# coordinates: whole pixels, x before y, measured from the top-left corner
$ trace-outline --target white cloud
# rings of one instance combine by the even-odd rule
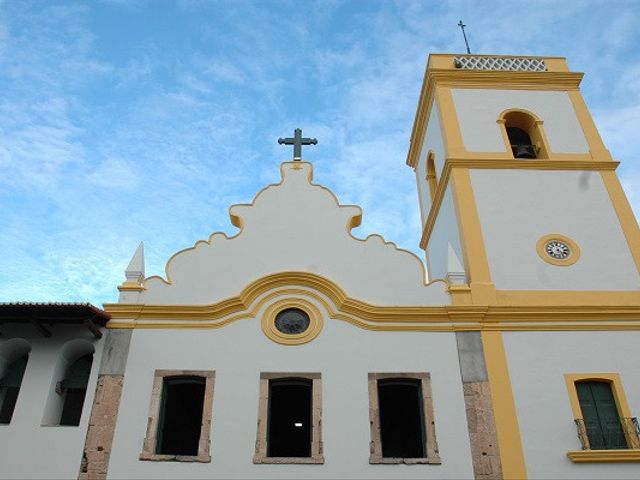
[[[9,261],[0,274],[0,290],[6,299],[85,299],[97,302],[114,301],[124,268],[140,239],[145,241],[149,274],[162,273],[168,256],[217,230],[234,231],[228,220],[228,204],[249,201],[264,184],[279,180],[278,161],[290,158],[291,152],[275,142],[279,136],[289,136],[294,126],[319,139],[319,144],[302,152],[315,164],[315,180],[334,189],[343,203],[360,203],[365,209],[359,236],[380,232],[389,240],[417,251],[420,229],[414,174],[404,163],[428,51],[463,51],[463,40],[455,23],[465,19],[474,52],[553,54],[566,55],[574,69],[586,71],[583,90],[610,149],[621,164],[622,179],[634,205],[640,205],[635,191],[640,191],[633,143],[640,117],[640,91],[635,28],[639,6],[621,2],[614,8],[599,2],[545,2],[533,10],[528,2],[307,2],[304,9],[285,8],[289,3],[185,2],[178,4],[170,32],[145,10],[159,8],[153,3],[109,1],[96,4],[39,5],[4,3],[0,27],[0,197],[6,206],[0,210],[0,238]],[[131,28],[117,21],[120,15],[145,21],[144,28]],[[105,7],[116,21],[97,15]],[[527,12],[523,29],[522,10]]]
[[[120,188],[129,189],[137,187],[140,183],[140,179],[138,174],[126,159],[107,158],[94,170],[87,176],[88,180],[96,186],[108,188]]]

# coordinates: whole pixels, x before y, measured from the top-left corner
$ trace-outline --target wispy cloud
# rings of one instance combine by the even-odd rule
[[[619,1],[614,8],[601,2],[543,2],[533,9],[528,2],[425,1],[307,2],[302,10],[292,2],[167,2],[163,3],[110,0],[88,4],[0,2],[0,205],[0,237],[5,253],[0,275],[0,289],[3,299],[89,300],[98,304],[115,299],[122,272],[140,239],[145,241],[148,274],[163,274],[165,262],[174,252],[217,230],[234,232],[227,215],[228,204],[250,201],[262,185],[279,180],[278,162],[290,158],[291,152],[275,142],[298,127],[321,141],[304,155],[314,161],[315,179],[335,190],[342,202],[363,205],[364,221],[357,235],[379,232],[402,247],[416,251],[420,233],[415,178],[404,162],[427,55],[430,51],[462,51],[464,47],[456,22],[466,20],[472,50],[483,53],[511,53],[567,56],[573,69],[587,72],[582,89],[613,157],[622,161],[622,179],[636,210],[640,211],[638,164],[632,144],[640,117],[640,70],[635,26],[640,18],[640,4]],[[522,11],[526,11],[526,29],[522,25]]]

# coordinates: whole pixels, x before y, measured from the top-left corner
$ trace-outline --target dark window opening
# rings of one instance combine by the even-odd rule
[[[584,420],[591,449],[624,449],[629,448],[623,431],[611,386],[608,382],[594,381],[582,381],[576,383],[576,387],[579,401]]]
[[[534,146],[530,136],[526,131],[520,128],[511,126],[507,126],[506,129],[509,140],[512,150],[514,158],[529,158],[533,159],[537,158],[535,146]]]
[[[12,418],[28,359],[28,355],[25,355],[13,361],[9,366],[5,375],[0,380],[0,424],[9,424]]]
[[[425,448],[426,442],[426,436],[424,428],[424,417],[421,381],[412,379],[387,379],[378,381],[378,392],[380,427],[380,432],[382,448],[382,456],[390,458],[426,458]]]
[[[197,456],[201,432],[206,378],[201,377],[169,377],[164,380],[158,431],[156,454]]]
[[[92,365],[93,358],[93,354],[87,354],[79,358],[72,364],[68,368],[65,376],[61,383],[62,392],[64,399],[59,425],[74,426],[78,426],[81,418],[87,387]]]
[[[267,441],[267,457],[311,457],[312,429],[312,381],[304,379],[274,379],[269,382]]]

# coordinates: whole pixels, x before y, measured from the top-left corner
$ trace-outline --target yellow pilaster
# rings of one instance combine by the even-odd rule
[[[501,331],[482,331],[481,334],[488,377],[490,383],[492,400],[504,480],[518,480],[527,478],[527,474],[515,404],[513,396],[506,355]]]
[[[601,171],[600,173],[618,218],[632,255],[637,269],[640,273],[640,230],[633,212],[621,185],[618,177],[614,171]]]

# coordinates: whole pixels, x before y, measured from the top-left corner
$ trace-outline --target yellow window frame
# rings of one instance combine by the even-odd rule
[[[618,373],[599,373],[573,373],[564,375],[566,385],[573,414],[575,420],[584,420],[577,392],[576,383],[582,381],[597,381],[606,382],[610,384],[620,419],[632,417],[619,372]],[[575,450],[566,452],[568,457],[572,462],[640,462],[640,445],[635,435],[630,435],[628,431],[624,429],[625,435],[629,449],[593,450]]]

